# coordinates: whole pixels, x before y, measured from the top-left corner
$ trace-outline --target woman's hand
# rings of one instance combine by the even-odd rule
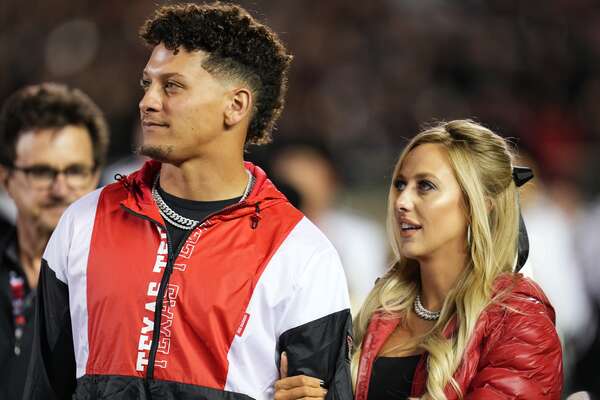
[[[324,399],[327,392],[324,388],[322,388],[323,381],[316,378],[303,375],[287,377],[288,369],[287,356],[284,351],[281,356],[280,371],[280,375],[281,379],[275,382],[275,393],[274,400],[295,400],[299,399],[314,400],[319,400]]]

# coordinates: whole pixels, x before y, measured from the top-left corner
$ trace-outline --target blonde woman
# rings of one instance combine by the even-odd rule
[[[423,398],[430,399],[560,399],[562,387],[562,357],[560,344],[554,326],[554,312],[542,290],[532,281],[513,271],[517,257],[519,228],[519,211],[517,185],[523,183],[515,173],[512,154],[505,140],[488,129],[469,120],[457,120],[435,126],[415,136],[400,156],[395,168],[388,201],[388,229],[396,261],[386,275],[378,281],[355,319],[355,347],[352,363],[356,400]],[[317,377],[285,377],[277,382],[275,399],[326,398],[326,391]]]

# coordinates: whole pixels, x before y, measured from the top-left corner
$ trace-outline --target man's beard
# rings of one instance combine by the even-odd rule
[[[162,162],[170,162],[174,161],[171,158],[174,149],[173,145],[154,146],[150,145],[142,145],[137,148],[136,153],[140,155],[146,156],[154,160]]]

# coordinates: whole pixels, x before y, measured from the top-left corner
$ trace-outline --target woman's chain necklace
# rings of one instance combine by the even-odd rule
[[[414,312],[421,318],[425,320],[432,321],[438,320],[440,316],[441,312],[439,311],[435,312],[427,309],[423,306],[421,302],[420,296],[421,295],[417,294],[414,301],[413,306]]]

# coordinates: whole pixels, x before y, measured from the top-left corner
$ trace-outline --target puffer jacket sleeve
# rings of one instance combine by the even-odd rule
[[[561,345],[554,324],[554,312],[549,304],[545,304],[533,297],[521,296],[512,299],[508,307],[504,308],[503,317],[500,323],[494,324],[483,346],[477,373],[471,381],[465,397],[469,400],[483,399],[487,400],[502,399],[561,399],[563,377]]]

